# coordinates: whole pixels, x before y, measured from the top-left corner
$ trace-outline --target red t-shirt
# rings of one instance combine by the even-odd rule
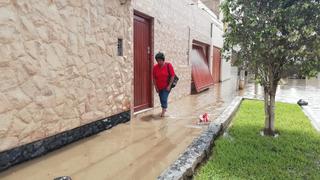
[[[174,70],[171,64],[169,63],[165,63],[161,68],[158,64],[154,65],[153,70],[153,77],[155,80],[155,84],[159,90],[162,90],[168,87],[168,82],[169,74],[168,69],[169,69],[171,77],[173,77],[175,75]]]

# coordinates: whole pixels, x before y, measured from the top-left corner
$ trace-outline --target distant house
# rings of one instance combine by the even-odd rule
[[[132,1],[128,0],[90,1],[39,1],[35,3],[27,1],[7,1],[1,3],[0,62],[0,155],[1,162],[0,170],[15,164],[46,153],[80,139],[110,128],[116,124],[129,121],[132,113],[160,106],[151,79],[151,70],[155,62],[153,57],[156,52],[161,51],[165,53],[168,61],[172,63],[180,80],[169,99],[174,100],[189,95],[192,83],[198,92],[230,77],[230,63],[221,60],[220,50],[223,44],[221,21],[207,8],[200,1],[180,0],[155,1],[147,0]]]

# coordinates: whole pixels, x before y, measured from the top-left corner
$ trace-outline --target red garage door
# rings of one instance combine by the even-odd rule
[[[212,71],[212,75],[214,83],[219,83],[220,79],[220,75],[221,63],[221,53],[219,48],[215,47],[213,47],[213,56]]]
[[[204,52],[202,47],[194,46],[191,52],[191,57],[190,55],[192,66],[192,76],[195,86],[197,92],[201,92],[203,90],[208,88],[209,86],[214,84],[213,81],[211,74],[209,70],[208,63],[207,65],[206,60]]]

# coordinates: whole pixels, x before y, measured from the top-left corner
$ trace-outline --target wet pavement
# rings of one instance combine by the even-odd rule
[[[306,106],[311,114],[316,120],[313,122],[317,122],[316,126],[320,128],[320,79],[316,79],[314,78],[312,79],[284,79],[285,83],[283,85],[279,85],[277,90],[276,97],[276,101],[280,101],[292,103],[297,103],[298,99],[303,99],[307,101],[308,102],[308,106]],[[259,86],[252,84],[248,84],[245,91],[243,95],[246,96],[250,96],[258,98],[263,98],[263,88]]]
[[[77,142],[44,156],[16,166],[0,174],[1,179],[10,180],[33,179],[49,180],[61,176],[69,176],[73,179],[77,180],[98,179],[96,180],[107,179],[154,179],[176,159],[186,148],[207,126],[201,125],[197,125],[198,115],[208,112],[211,120],[217,118],[221,112],[225,109],[237,94],[236,89],[236,79],[235,77],[197,95],[191,95],[169,104],[169,108],[166,117],[160,119],[160,109],[155,109],[142,114],[134,118],[128,123],[119,125],[111,129]]]

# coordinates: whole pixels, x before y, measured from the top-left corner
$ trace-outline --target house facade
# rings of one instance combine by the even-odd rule
[[[158,97],[154,90],[151,79],[151,71],[154,64],[154,54],[160,51],[164,52],[168,61],[173,64],[176,72],[180,79],[178,84],[170,96],[170,102],[191,94],[192,81],[195,81],[199,91],[208,87],[213,84],[228,79],[230,75],[230,63],[221,60],[220,51],[223,45],[222,30],[222,24],[215,15],[204,7],[200,1],[180,0],[107,0],[86,1],[82,0],[57,0],[39,1],[27,0],[25,1],[4,1],[0,3],[0,21],[1,25],[0,36],[0,137],[0,171],[13,165],[44,154],[60,147],[104,130],[108,129],[117,124],[129,121],[132,114],[140,111],[154,108],[159,106]],[[207,76],[199,74],[192,61],[201,60],[201,67],[205,66],[210,75],[208,82],[198,82],[197,77]]]

